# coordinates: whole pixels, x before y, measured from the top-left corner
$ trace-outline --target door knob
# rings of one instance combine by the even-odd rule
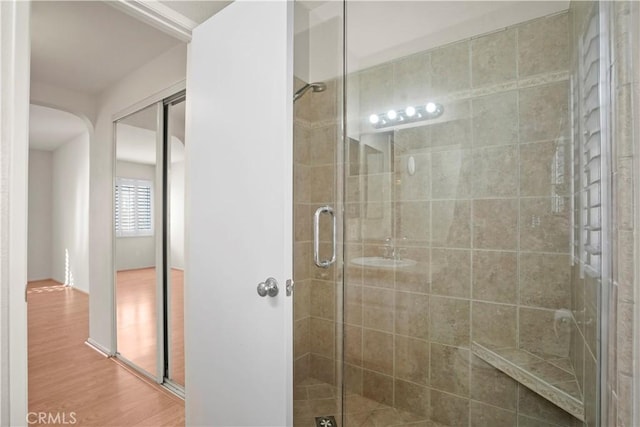
[[[258,294],[262,297],[268,296],[275,297],[279,292],[277,280],[271,277],[265,280],[266,281],[259,284],[257,288]]]

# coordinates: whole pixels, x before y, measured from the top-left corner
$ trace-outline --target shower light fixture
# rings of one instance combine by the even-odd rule
[[[444,113],[444,109],[443,105],[432,102],[428,102],[418,106],[409,106],[402,110],[396,110],[392,109],[387,111],[386,113],[372,114],[369,117],[370,124],[376,129],[384,128],[400,124],[404,124],[416,122],[438,118]]]

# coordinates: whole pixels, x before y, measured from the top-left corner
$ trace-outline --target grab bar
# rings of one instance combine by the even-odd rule
[[[336,217],[333,209],[329,206],[322,206],[315,211],[314,218],[314,261],[315,265],[321,268],[327,268],[335,262],[336,258]],[[320,260],[320,217],[323,213],[327,213],[331,215],[332,219],[332,255],[330,259],[326,260]]]

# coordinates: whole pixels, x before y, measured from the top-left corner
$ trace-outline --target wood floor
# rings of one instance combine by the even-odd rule
[[[69,426],[72,412],[77,426],[120,426],[124,427],[143,426],[184,426],[184,402],[161,387],[146,380],[109,358],[105,358],[84,343],[88,336],[88,295],[51,281],[30,282],[28,291],[29,389],[29,412],[45,412],[54,415],[59,414],[58,423],[44,422],[40,425],[63,425],[63,414]],[[38,419],[31,415],[31,421]]]
[[[120,354],[139,367],[150,373],[156,374],[157,340],[156,272],[155,268],[140,269],[121,271],[117,272],[117,287],[116,291],[117,311],[117,347]],[[171,294],[169,300],[169,357],[170,379],[184,387],[184,292],[183,288],[184,274],[183,270],[171,269]]]

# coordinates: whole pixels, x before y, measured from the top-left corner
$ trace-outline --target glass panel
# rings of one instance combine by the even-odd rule
[[[294,426],[315,426],[314,417],[332,417],[339,421],[341,412],[340,392],[341,384],[342,248],[342,220],[340,215],[342,196],[342,98],[343,6],[341,2],[305,2],[295,1],[295,76],[294,89],[297,93],[294,105],[294,283]],[[337,216],[336,227],[336,262],[327,268],[320,268],[314,262],[313,238],[313,220],[315,211],[328,204]],[[319,262],[332,258],[332,222],[329,213],[319,215]]]
[[[167,303],[168,371],[167,375],[168,379],[179,385],[184,387],[184,286],[185,210],[185,103],[183,98],[182,100],[166,106],[168,126],[168,187],[167,191],[168,205],[168,215],[167,220],[169,249],[168,254],[168,281],[166,291]]]
[[[582,425],[582,421],[595,425],[598,358],[599,232],[599,170],[587,166],[599,156],[598,123],[598,65],[592,63],[598,47],[596,3],[579,3],[580,24],[577,28],[566,3],[550,2],[348,2],[346,6],[346,156],[345,179],[344,426],[426,423],[463,427],[477,420],[488,425]]]
[[[155,104],[116,122],[116,143],[115,236],[116,298],[117,322],[117,350],[120,355],[148,373],[155,376],[157,371],[157,303],[156,296],[158,273],[156,266],[156,233],[162,233],[161,224],[156,223],[157,206],[161,206],[161,201],[156,200],[157,190],[161,183],[156,182],[157,140],[157,128],[158,106]]]

